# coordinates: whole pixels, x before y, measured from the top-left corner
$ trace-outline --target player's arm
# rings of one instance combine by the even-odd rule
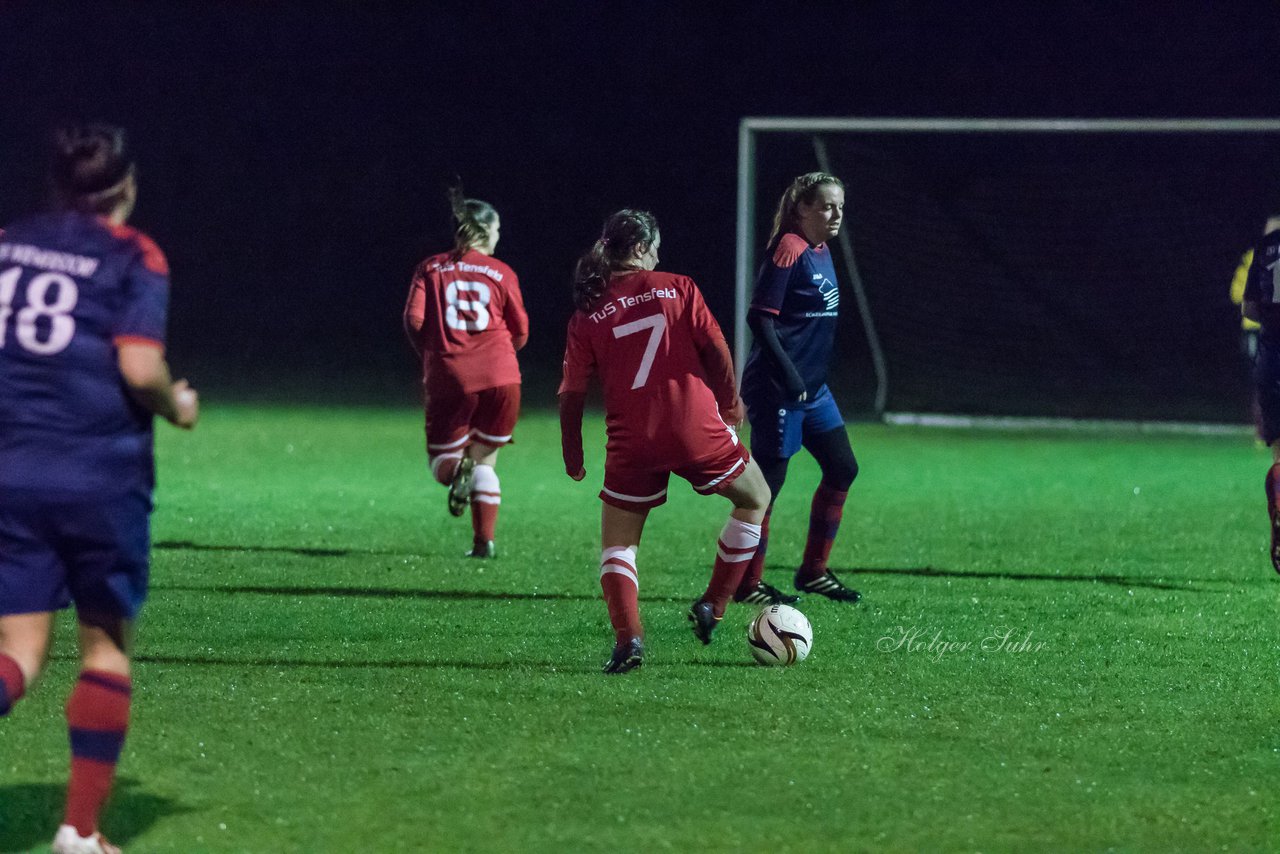
[[[522,294],[517,276],[512,271],[506,293],[506,297],[503,307],[503,317],[504,323],[511,336],[513,347],[518,351],[526,345],[528,340],[529,325],[527,313],[523,304]]]
[[[738,393],[732,357],[722,330],[714,318],[697,288],[691,284],[691,315],[695,329],[695,343],[705,379],[715,397],[721,418],[728,424],[736,427],[740,425],[745,415],[744,408]]]
[[[581,481],[585,476],[582,434],[582,424],[585,405],[585,392],[563,391],[559,395],[559,411],[562,445],[562,454],[566,472],[574,481]]]
[[[595,358],[591,348],[578,331],[582,315],[575,312],[569,323],[562,372],[562,380],[558,390],[562,448],[562,454],[566,472],[574,481],[581,481],[585,476],[582,436],[582,424],[586,393],[591,376],[595,368]]]
[[[776,315],[770,312],[752,307],[748,312],[747,323],[760,345],[764,357],[781,383],[788,397],[797,401],[804,401],[807,396],[805,384],[796,367],[785,351],[776,328]]]
[[[417,355],[421,356],[421,335],[425,320],[425,308],[426,296],[425,283],[421,271],[415,271],[403,314],[403,325],[410,344]]]
[[[192,429],[198,420],[199,410],[198,395],[185,380],[173,381],[163,350],[158,344],[149,342],[122,342],[117,342],[117,361],[120,372],[130,393],[137,402],[149,411],[184,429]]]

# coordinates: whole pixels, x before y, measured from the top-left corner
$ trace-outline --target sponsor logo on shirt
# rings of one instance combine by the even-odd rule
[[[462,262],[455,262],[438,266],[436,269],[442,272],[446,272],[457,271],[469,273],[476,273],[487,276],[497,282],[501,282],[504,277],[502,273],[495,269],[487,265],[479,265]]]
[[[599,322],[614,314],[621,308],[627,308],[658,299],[678,299],[676,288],[654,288],[649,291],[638,294],[634,297],[623,295],[615,298],[588,316],[595,322]]]
[[[0,261],[10,261],[24,266],[65,273],[84,278],[91,277],[99,266],[99,259],[67,253],[40,249],[39,247],[22,244],[0,243]]]

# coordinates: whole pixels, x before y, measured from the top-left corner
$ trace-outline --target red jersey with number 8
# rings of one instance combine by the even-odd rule
[[[528,321],[516,274],[507,264],[473,249],[459,256],[449,251],[425,259],[415,271],[404,315],[405,329],[422,359],[424,384],[429,388],[448,388],[469,394],[489,388],[520,383],[521,378],[515,352],[528,336]]]
[[[716,396],[707,383],[700,352],[725,347],[723,334],[693,281],[685,276],[659,272],[643,271],[611,277],[607,290],[591,312],[575,311],[569,323],[562,381],[559,392],[586,392],[591,375],[600,375],[605,397],[608,456],[641,466],[659,463],[673,467],[702,458],[722,447],[728,428],[720,416]],[[727,405],[737,398],[730,377],[721,391]]]

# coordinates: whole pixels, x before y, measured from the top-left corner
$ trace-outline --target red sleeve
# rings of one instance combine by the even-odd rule
[[[503,311],[503,318],[506,326],[511,335],[513,346],[516,351],[524,347],[528,340],[528,317],[523,304],[522,293],[516,275],[511,271],[511,283],[507,290],[507,297]]]
[[[404,311],[403,318],[404,327],[409,341],[415,352],[421,355],[421,334],[425,319],[425,285],[421,269],[415,271],[411,283],[411,287]]]
[[[576,310],[569,323],[563,367],[562,380],[558,390],[558,394],[569,392],[586,393],[590,378],[596,369],[594,353],[581,331],[583,315]]]
[[[559,394],[559,410],[562,445],[562,452],[566,473],[575,477],[583,468],[582,424],[585,401],[585,393],[566,391]]]
[[[694,329],[694,341],[708,386],[714,394],[722,417],[727,423],[736,424],[742,420],[741,403],[738,397],[734,367],[728,346],[721,329],[705,303],[696,285],[689,281],[690,316]]]

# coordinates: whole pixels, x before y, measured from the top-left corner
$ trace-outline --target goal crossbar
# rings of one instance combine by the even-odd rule
[[[1057,133],[1133,133],[1137,134],[1212,133],[1233,134],[1280,133],[1280,119],[1254,118],[1172,118],[1154,119],[1132,118],[1089,119],[1069,118],[920,118],[744,117],[739,124],[738,153],[734,328],[734,357],[740,379],[748,349],[747,309],[752,282],[756,207],[755,136],[761,133],[805,133],[815,135],[815,148],[821,167],[826,169],[825,149],[816,135],[823,133]],[[866,298],[854,261],[845,243],[848,286],[853,289],[859,305],[864,307],[862,321],[870,343],[877,381],[875,408],[877,416],[883,416],[887,397],[887,374],[872,320],[865,310]]]

